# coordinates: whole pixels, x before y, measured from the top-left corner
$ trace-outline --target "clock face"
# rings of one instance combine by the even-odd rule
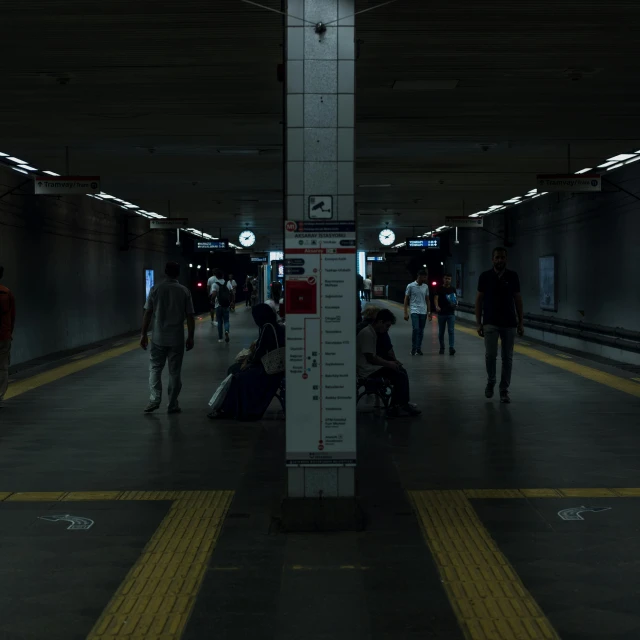
[[[387,246],[392,245],[395,241],[395,233],[390,229],[386,228],[381,231],[379,235],[379,240],[382,245]]]
[[[256,239],[255,234],[249,230],[245,230],[239,235],[239,240],[242,246],[246,247],[250,247],[255,243]]]

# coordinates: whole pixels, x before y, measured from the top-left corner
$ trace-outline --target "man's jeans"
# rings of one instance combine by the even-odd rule
[[[182,388],[181,377],[181,370],[185,349],[184,344],[173,346],[162,346],[154,344],[152,340],[150,352],[150,402],[159,405],[162,399],[162,382],[161,378],[165,363],[168,359],[169,379],[168,389],[169,401],[169,409],[178,408],[178,397]]]
[[[224,331],[228,333],[230,329],[230,309],[220,306],[216,307],[216,317],[218,325],[218,331],[219,339],[223,339],[223,323],[224,325]]]
[[[412,333],[412,352],[415,352],[421,349],[427,317],[427,314],[418,314],[412,313],[411,316],[413,330]]]
[[[484,333],[486,369],[488,378],[488,385],[494,386],[496,382],[496,362],[498,351],[498,338],[500,338],[501,344],[502,368],[501,373],[500,390],[506,390],[509,388],[511,379],[513,354],[516,331],[516,328],[506,327],[499,327],[492,325],[484,325]]]
[[[402,368],[397,371],[392,370],[387,367],[369,376],[371,378],[382,378],[392,385],[392,389],[391,406],[405,407],[410,402],[410,385],[407,371]]]
[[[445,348],[444,337],[445,333],[445,329],[448,325],[449,343],[449,348],[453,350],[455,342],[455,336],[454,334],[456,315],[438,315],[439,333],[439,341],[441,350]]]
[[[12,341],[10,339],[5,341],[0,341],[0,402],[2,401],[7,390],[8,386],[8,374],[10,362],[10,353]]]

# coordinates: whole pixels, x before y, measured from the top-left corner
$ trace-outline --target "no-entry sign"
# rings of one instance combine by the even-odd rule
[[[55,177],[38,175],[34,177],[35,195],[69,195],[96,194],[100,193],[100,178],[95,176],[59,176]]]

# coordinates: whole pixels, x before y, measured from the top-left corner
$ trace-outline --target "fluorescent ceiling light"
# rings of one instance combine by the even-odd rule
[[[12,167],[13,170],[24,174],[27,175],[29,175],[27,171],[23,171],[22,169],[16,167]]]
[[[0,153],[0,157],[9,157],[9,154],[8,154],[1,152]]]
[[[436,229],[436,231],[440,231],[444,230],[448,228],[447,226],[441,226]]]
[[[629,164],[640,160],[640,155],[638,155],[631,159],[626,162],[625,163],[625,164]]]
[[[599,167],[597,168],[605,168],[617,163],[619,161],[609,161],[597,166]]]
[[[26,164],[22,164],[24,165],[20,165],[20,168],[29,171],[36,171],[38,170],[34,167],[30,166]]]
[[[471,214],[467,217],[477,217],[481,216],[481,215],[486,212],[477,212],[475,213]]]
[[[361,184],[363,185],[358,185],[359,188],[388,188],[392,186],[391,184]]]
[[[520,202],[522,198],[520,197],[516,197],[503,201],[505,203],[516,203]]]
[[[127,209],[139,209],[138,205],[132,204],[128,204],[123,206]]]
[[[112,196],[103,192],[101,192],[98,194],[101,198],[106,199],[114,199],[114,196]]]
[[[28,164],[28,163],[15,157],[9,156],[7,159],[14,162],[18,164]]]
[[[45,170],[41,173],[47,174],[53,176],[60,176],[60,174],[51,171]]]
[[[588,172],[592,170],[592,168],[585,168],[575,172],[576,175],[583,174]]]
[[[608,171],[616,169],[623,166],[625,163],[623,162],[619,162],[621,163],[616,164],[607,168]]]
[[[620,162],[623,161],[633,158],[635,154],[620,154],[615,156],[608,159],[608,161]]]

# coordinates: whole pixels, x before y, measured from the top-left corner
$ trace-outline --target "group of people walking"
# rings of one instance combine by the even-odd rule
[[[283,381],[285,332],[278,310],[282,307],[282,287],[275,282],[268,303],[253,305],[252,313],[259,332],[256,340],[239,354],[228,373],[224,397],[209,414],[210,418],[260,419]],[[166,265],[166,281],[152,288],[145,306],[140,345],[146,350],[149,343],[147,335],[153,321],[153,338],[150,357],[150,401],[145,411],[149,413],[159,409],[162,394],[161,373],[167,361],[169,366],[169,413],[180,413],[178,398],[181,387],[180,374],[184,352],[193,349],[195,324],[193,302],[189,290],[178,283],[179,264],[171,262]],[[496,363],[499,339],[502,346],[502,368],[499,389],[501,402],[508,404],[515,336],[524,334],[523,306],[518,275],[507,268],[507,251],[499,246],[492,253],[493,268],[481,274],[478,284],[475,308],[478,335],[484,338],[487,379],[484,396],[492,399],[497,380]],[[396,355],[388,332],[397,320],[389,309],[367,304],[357,332],[357,374],[362,379],[379,377],[389,382],[394,392],[388,415],[418,415],[421,411],[410,401],[409,376]],[[414,281],[407,286],[404,299],[404,320],[412,322],[411,356],[423,356],[422,345],[426,323],[433,318],[426,270],[421,270]],[[447,273],[434,293],[433,302],[438,320],[439,355],[445,354],[445,337],[448,333],[449,355],[455,355],[455,312],[458,302],[451,275]],[[217,317],[219,341],[229,341],[229,310],[235,303],[236,284],[231,274],[225,281],[223,272],[216,270],[209,283],[212,300],[212,318]],[[11,335],[15,321],[15,306],[5,289],[0,286],[0,309],[3,313],[0,329],[0,357],[8,353],[6,337]],[[4,393],[3,368],[8,369],[8,356],[0,360],[0,401]],[[187,323],[187,337],[184,341],[184,319]]]

